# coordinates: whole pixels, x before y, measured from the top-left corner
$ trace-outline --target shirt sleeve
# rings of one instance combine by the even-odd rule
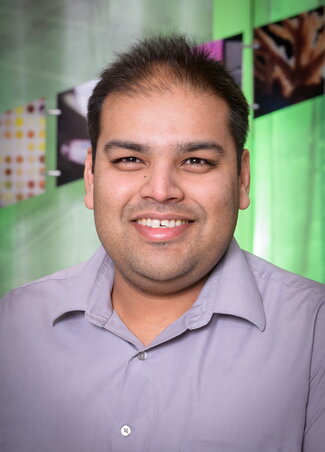
[[[312,359],[311,360],[310,385],[307,409],[303,448],[303,452],[324,452],[325,444],[325,305],[324,301],[318,312],[315,324]]]

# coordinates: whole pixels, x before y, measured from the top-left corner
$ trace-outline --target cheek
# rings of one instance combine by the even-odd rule
[[[196,199],[199,204],[208,212],[214,212],[218,215],[221,215],[224,209],[238,209],[238,188],[234,181],[227,179],[218,178],[217,180],[212,180],[207,184],[198,183],[191,187],[192,199]]]

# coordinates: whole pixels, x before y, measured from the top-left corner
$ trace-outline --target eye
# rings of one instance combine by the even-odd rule
[[[118,168],[124,170],[122,169],[128,170],[128,169],[132,170],[136,169],[141,168],[143,164],[142,160],[134,156],[126,156],[128,157],[123,157],[112,160],[111,163],[117,167]]]
[[[207,171],[217,165],[212,161],[207,159],[196,157],[191,157],[187,159],[181,164],[189,171],[198,172],[203,172]]]

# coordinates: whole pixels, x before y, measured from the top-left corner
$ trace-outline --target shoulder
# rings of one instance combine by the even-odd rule
[[[1,303],[7,300],[17,300],[23,296],[24,298],[29,297],[36,297],[41,294],[45,292],[49,293],[60,285],[65,283],[68,284],[69,280],[73,279],[78,276],[86,264],[84,263],[78,265],[50,274],[21,286],[12,290],[0,298]]]
[[[294,300],[303,302],[307,302],[317,307],[325,303],[325,285],[307,278],[295,274],[278,267],[263,259],[248,252],[244,251],[244,255],[249,266],[254,276],[256,283],[263,298],[271,297],[279,299]]]
[[[54,273],[24,285],[11,291],[0,299],[0,310],[2,319],[14,316],[18,318],[25,316],[27,319],[33,315],[40,315],[48,312],[49,316],[53,315],[59,310],[76,310],[85,308],[85,304],[101,266],[107,255],[101,247],[88,261],[72,267]]]

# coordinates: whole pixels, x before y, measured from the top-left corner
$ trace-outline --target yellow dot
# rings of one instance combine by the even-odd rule
[[[39,118],[39,122],[40,126],[46,127],[45,126],[45,119],[46,118],[43,117]]]
[[[39,137],[42,138],[46,137],[45,136],[45,131],[43,128],[39,133]]]
[[[11,192],[7,192],[3,194],[3,200],[7,203],[12,202],[13,200],[13,194]]]
[[[39,150],[41,151],[45,151],[45,142],[40,142],[39,145]]]
[[[34,168],[28,168],[27,173],[29,176],[35,176],[37,173],[36,169]]]
[[[16,175],[18,176],[22,176],[23,172],[24,171],[20,168],[16,169]]]
[[[21,139],[23,137],[23,133],[22,130],[17,130],[15,136],[16,134],[16,138]]]
[[[20,106],[16,108],[15,109],[14,111],[18,114],[22,113],[23,112],[23,108],[24,107]]]
[[[29,151],[34,151],[35,149],[35,144],[33,143],[28,143],[27,148]]]
[[[22,117],[17,117],[15,121],[15,125],[19,127],[23,125],[24,122]]]

